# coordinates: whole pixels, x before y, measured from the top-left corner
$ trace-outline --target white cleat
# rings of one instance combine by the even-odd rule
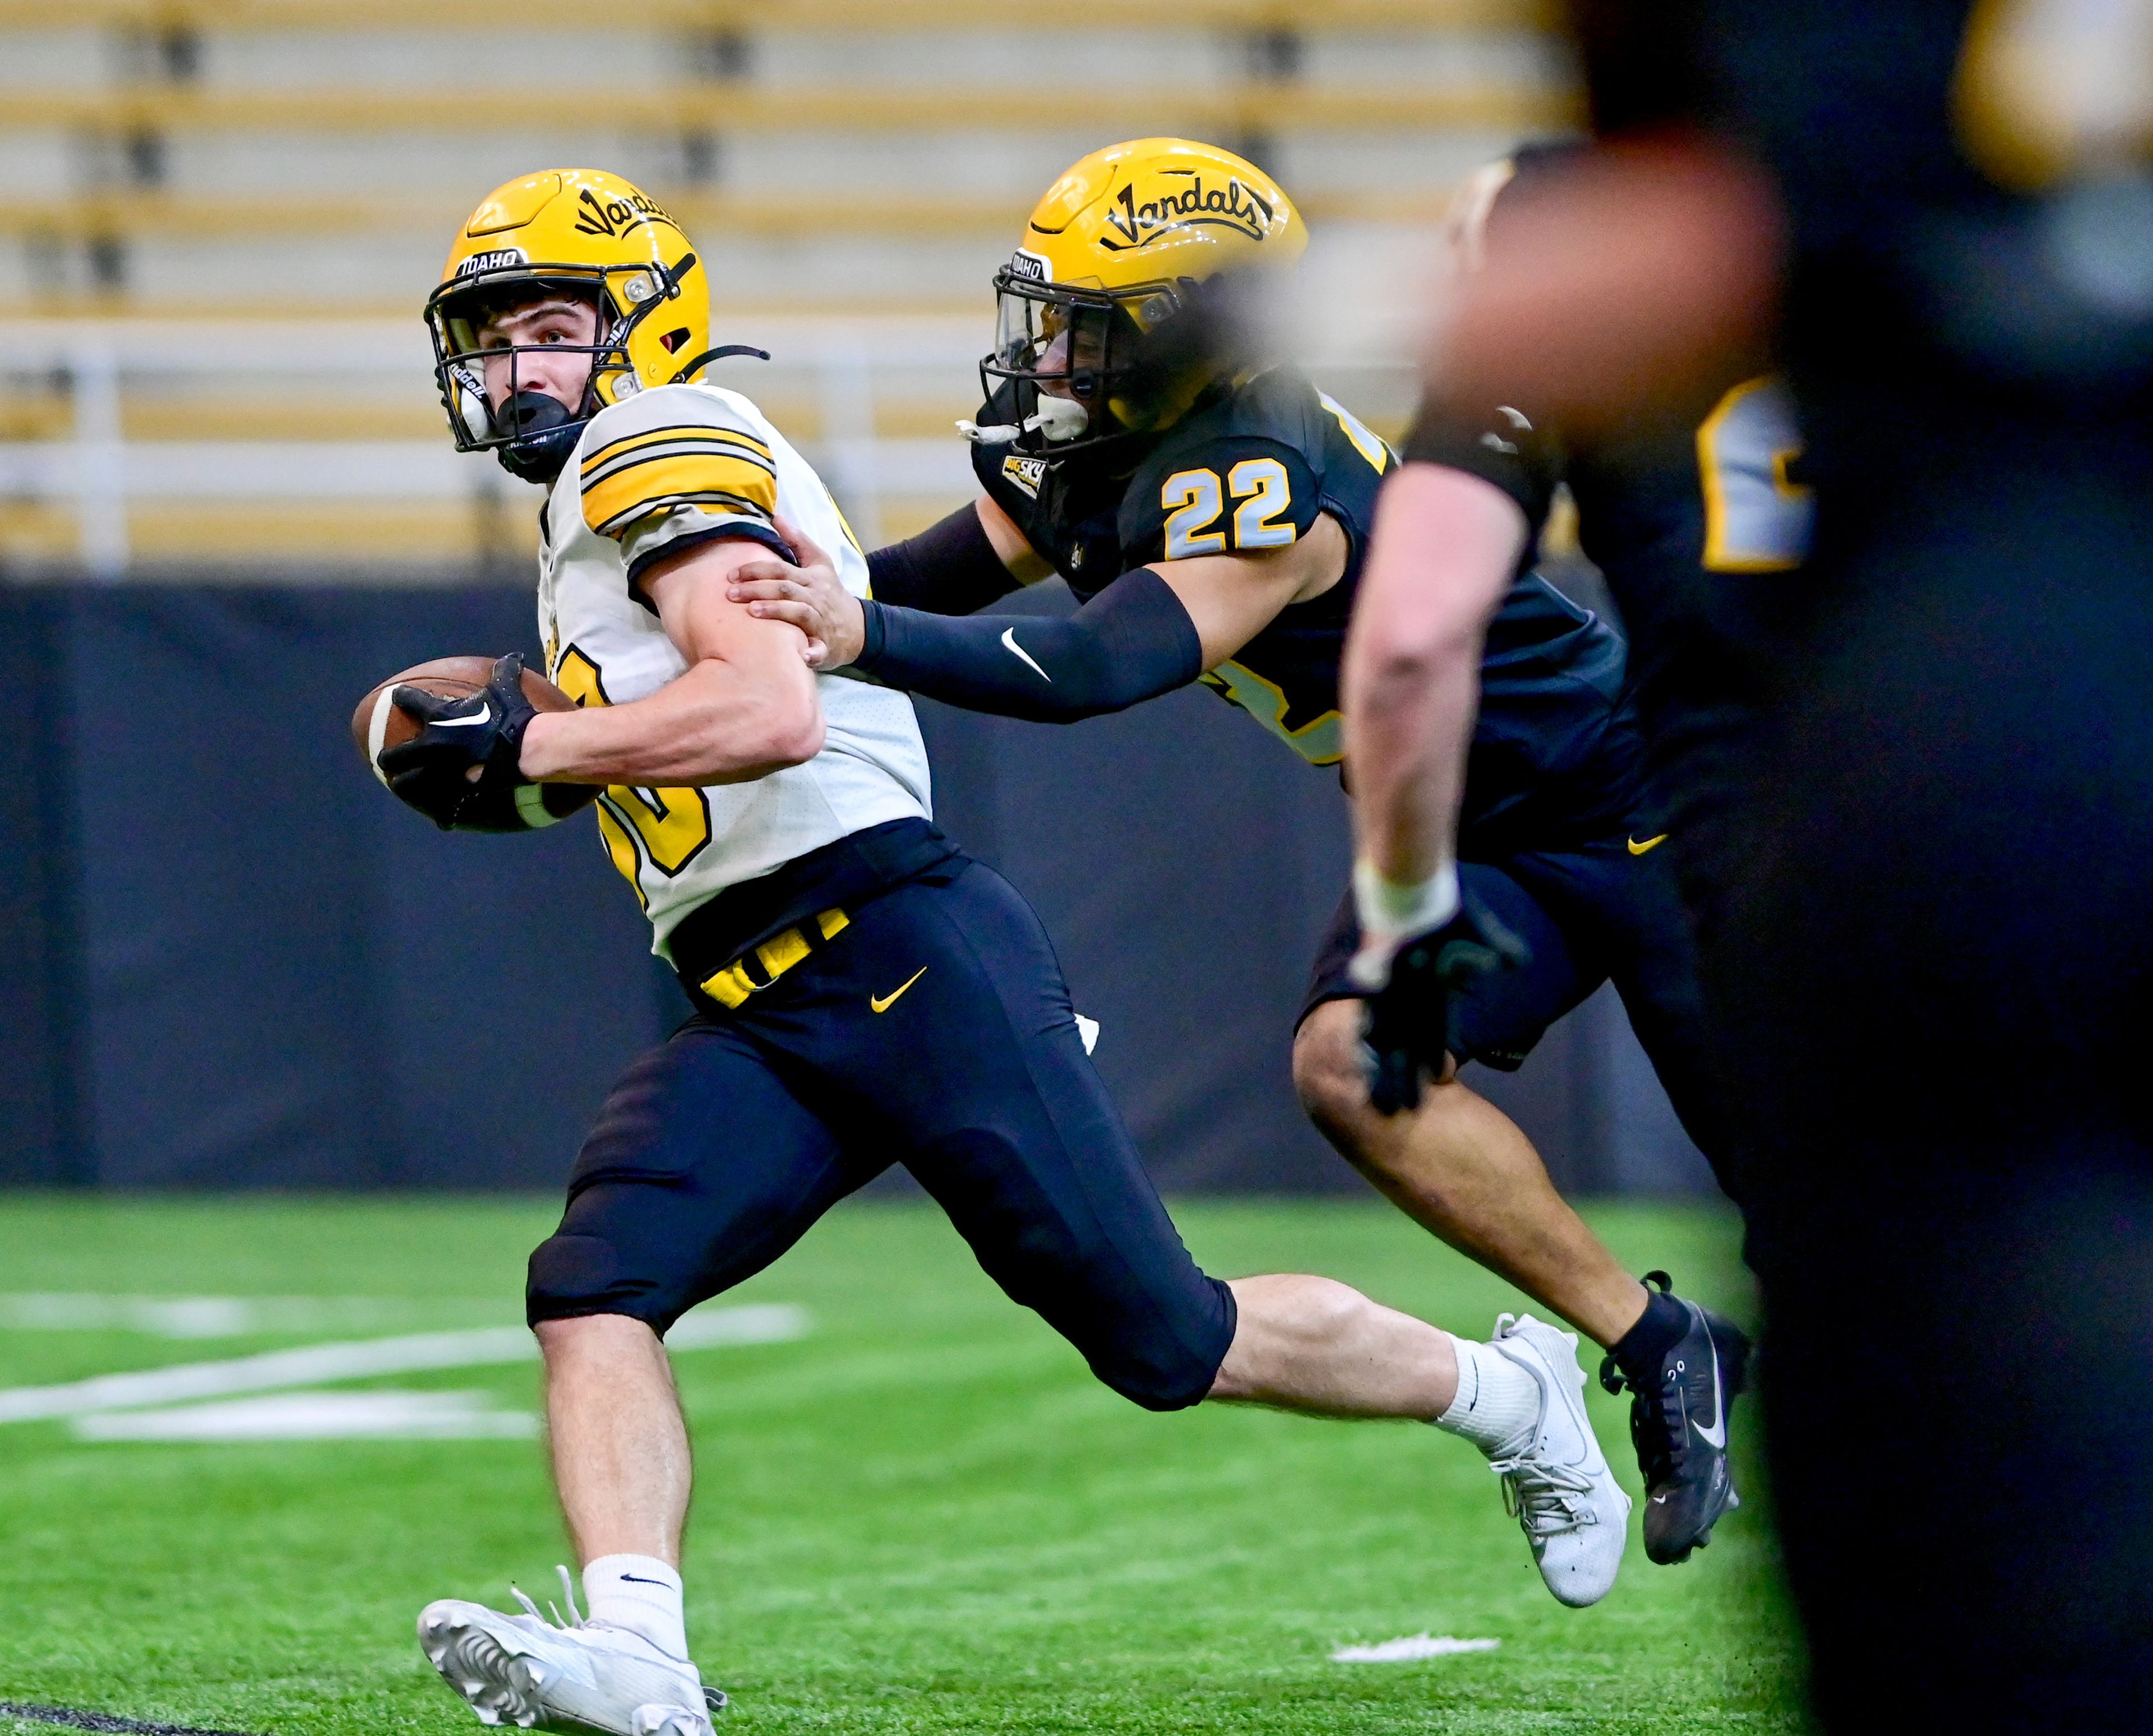
[[[514,1591],[526,1613],[511,1615],[461,1600],[441,1600],[427,1606],[418,1620],[418,1637],[426,1657],[451,1688],[471,1704],[482,1723],[557,1731],[605,1733],[605,1736],[714,1736],[710,1714],[725,1709],[725,1696],[705,1688],[693,1663],[669,1656],[643,1637],[625,1629],[584,1622],[577,1612],[566,1568],[560,1570],[570,1616],[566,1624],[549,1624],[521,1589]]]
[[[1626,1542],[1631,1500],[1616,1484],[1593,1433],[1583,1402],[1585,1373],[1578,1361],[1576,1337],[1528,1316],[1499,1317],[1491,1348],[1534,1376],[1542,1389],[1541,1414],[1534,1434],[1516,1452],[1491,1460],[1491,1467],[1503,1480],[1506,1510],[1518,1518],[1548,1588],[1559,1601],[1573,1607],[1587,1607],[1602,1598],[1615,1583]]]

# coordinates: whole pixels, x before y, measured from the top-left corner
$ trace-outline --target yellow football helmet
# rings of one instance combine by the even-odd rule
[[[1116,145],[1085,157],[1055,181],[1031,216],[1021,247],[994,280],[999,302],[995,351],[980,363],[984,391],[1007,421],[986,427],[960,424],[969,438],[1053,457],[1168,425],[1211,383],[1254,366],[1260,345],[1257,295],[1300,259],[1306,246],[1306,226],[1282,188],[1250,163],[1220,149],[1180,139],[1152,138]]]
[[[601,409],[649,387],[684,380],[719,353],[710,350],[707,279],[680,226],[654,201],[626,180],[604,171],[567,168],[519,177],[492,191],[462,226],[425,310],[444,406],[459,450],[494,449],[506,469],[535,480],[549,480],[568,455],[582,426]],[[557,414],[536,393],[517,393],[513,373],[514,348],[485,347],[481,336],[489,313],[549,292],[566,292],[594,305],[599,317],[589,384],[580,409]],[[497,412],[489,400],[482,376],[487,358],[511,357],[510,395]]]

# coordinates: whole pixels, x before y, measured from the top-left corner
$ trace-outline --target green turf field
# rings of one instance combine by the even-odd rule
[[[1000,1297],[938,1215],[904,1204],[847,1207],[735,1300],[804,1304],[815,1325],[797,1342],[700,1349],[678,1358],[700,1485],[686,1559],[690,1635],[706,1675],[733,1692],[736,1735],[817,1731],[1674,1732],[1794,1730],[1789,1638],[1756,1504],[1725,1522],[1712,1549],[1677,1570],[1650,1566],[1635,1538],[1616,1591],[1594,1611],[1566,1612],[1548,1598],[1479,1456],[1436,1430],[1216,1410],[1150,1417],[1099,1388],[1059,1339]],[[511,1576],[543,1599],[562,1550],[537,1444],[517,1439],[284,1441],[231,1444],[83,1441],[64,1420],[0,1424],[0,1545],[9,1591],[0,1627],[0,1698],[247,1732],[463,1734],[478,1726],[423,1662],[412,1634],[418,1608],[445,1594],[506,1604]],[[339,1339],[514,1323],[526,1251],[552,1224],[550,1204],[517,1200],[145,1202],[0,1199],[0,1288],[13,1294],[344,1297],[306,1331],[188,1338],[61,1320],[0,1331],[0,1387],[18,1388]],[[1445,1324],[1484,1335],[1514,1297],[1377,1203],[1188,1204],[1178,1211],[1197,1255],[1213,1271],[1319,1270]],[[1592,1214],[1620,1255],[1748,1313],[1728,1219],[1703,1212],[1624,1206]],[[508,1411],[534,1407],[536,1366],[512,1363],[338,1383],[335,1391],[476,1392]],[[1333,1649],[1421,1633],[1500,1641],[1500,1649],[1407,1663],[1336,1664]],[[1601,1439],[1631,1474],[1621,1404],[1594,1391]],[[1754,1480],[1754,1413],[1736,1422]]]

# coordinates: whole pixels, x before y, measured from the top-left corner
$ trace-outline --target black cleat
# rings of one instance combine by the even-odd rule
[[[1657,1386],[1650,1390],[1626,1380],[1611,1354],[1601,1363],[1601,1383],[1611,1393],[1631,1390],[1631,1433],[1647,1491],[1642,1531],[1647,1558],[1659,1565],[1678,1563],[1709,1541],[1713,1526],[1726,1512],[1739,1505],[1727,1457],[1728,1419],[1733,1399],[1745,1388],[1749,1344],[1746,1335],[1724,1317],[1676,1297],[1689,1317],[1689,1328],[1662,1357]],[[1667,1274],[1648,1272],[1644,1282],[1666,1292],[1672,1287]]]

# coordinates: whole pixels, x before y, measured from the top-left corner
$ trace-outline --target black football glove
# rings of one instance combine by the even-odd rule
[[[442,827],[491,830],[517,829],[516,791],[529,783],[519,769],[523,734],[536,711],[523,694],[522,655],[512,652],[496,662],[487,686],[481,693],[461,698],[441,698],[407,684],[394,690],[394,704],[421,722],[421,729],[410,741],[381,752],[378,763],[391,791]]]
[[[1456,998],[1479,977],[1494,971],[1520,968],[1530,962],[1530,949],[1468,892],[1450,922],[1404,942],[1393,957],[1387,986],[1363,1003],[1363,1059],[1368,1075],[1371,1104],[1380,1114],[1392,1115],[1419,1106],[1423,1074],[1440,1078],[1447,1053],[1456,1053]]]

